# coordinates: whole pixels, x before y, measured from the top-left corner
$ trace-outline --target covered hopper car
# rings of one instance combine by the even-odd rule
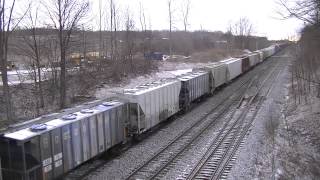
[[[259,53],[258,52],[254,52],[249,54],[248,55],[250,63],[250,67],[254,67],[255,65],[259,64],[261,60],[259,59],[261,58]]]
[[[49,120],[40,124],[34,124],[28,127],[17,130],[12,132],[8,132],[3,135],[0,140],[1,153],[2,163],[1,161],[3,176],[7,179],[25,180],[54,179],[61,177],[65,173],[103,152],[107,149],[123,141],[125,136],[124,122],[126,121],[127,104],[116,101],[110,102],[104,102],[99,105],[57,118]]]
[[[209,73],[204,71],[194,71],[196,72],[191,72],[178,77],[177,77],[181,82],[182,83],[181,90],[179,96],[179,105],[180,109],[182,109],[187,110],[192,102],[209,93],[210,92],[209,77]]]
[[[130,132],[136,134],[140,134],[146,131],[160,123],[161,121],[165,120],[175,114],[179,111],[179,95],[181,87],[181,81],[174,79],[163,79],[165,80],[149,83],[143,84],[134,88],[130,89],[126,89],[118,95],[125,101],[129,103],[129,116]]]
[[[227,82],[228,80],[228,76],[227,78],[228,72],[228,67],[225,63],[221,62],[214,62],[216,63],[211,63],[200,68],[201,70],[206,71],[209,73],[209,85],[210,93],[212,94],[216,88],[221,86]]]
[[[226,64],[227,66],[227,80],[230,81],[234,79],[240,75],[242,74],[242,60],[239,58],[232,58],[225,60],[221,61],[221,62]]]

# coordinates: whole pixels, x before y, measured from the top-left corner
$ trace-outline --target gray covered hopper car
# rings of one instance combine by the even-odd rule
[[[164,79],[164,80],[151,83],[144,84],[132,89],[126,89],[118,96],[129,102],[129,123],[130,125],[129,129],[132,134],[140,134],[149,129],[155,126],[164,120],[170,117],[179,111],[179,95],[181,87],[181,82],[176,79]]]
[[[0,140],[2,163],[2,171],[5,179],[15,179],[20,180],[24,179],[33,180],[41,179],[45,180],[54,179],[60,177],[66,172],[74,168],[80,164],[105,151],[109,148],[123,141],[125,132],[124,123],[127,113],[127,105],[120,102],[113,101],[105,103],[67,115],[60,118],[50,120],[41,124],[35,124],[31,126],[5,133]]]
[[[228,72],[228,68],[226,64],[225,63],[217,62],[213,62],[215,63],[210,63],[210,64],[203,67],[201,69],[205,71],[209,72],[209,78],[210,92],[213,93],[215,89],[216,88],[224,84],[228,81],[227,76]]]
[[[242,75],[242,60],[237,58],[232,58],[225,60],[219,62],[225,63],[227,66],[228,71],[227,75],[228,81],[230,81],[234,79],[240,75],[241,73]]]
[[[204,71],[196,71],[194,72],[188,73],[177,77],[181,82],[182,83],[179,97],[180,101],[180,108],[186,108],[190,106],[191,102],[210,92],[209,77],[209,73]]]
[[[272,46],[265,48],[261,50],[263,53],[263,60],[265,60],[269,57],[273,55],[275,52],[275,46]]]
[[[260,50],[256,50],[258,51],[254,51],[254,53],[258,53],[259,55],[259,62],[263,62],[263,52]]]
[[[260,54],[259,52],[254,52],[249,54],[248,55],[250,63],[250,67],[252,67],[256,65],[261,62],[260,57],[261,59]]]

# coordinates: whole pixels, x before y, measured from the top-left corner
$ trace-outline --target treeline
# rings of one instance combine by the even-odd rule
[[[244,38],[241,36],[236,36],[229,32],[226,33],[219,31],[212,32],[208,31],[180,31],[172,31],[172,47],[173,53],[188,56],[192,54],[192,53],[214,48],[247,49],[252,51],[263,48],[269,45],[270,43],[266,37],[249,36]],[[10,38],[9,51],[9,61],[13,61],[18,65],[20,69],[31,64],[24,58],[29,56],[28,48],[28,44],[33,37],[33,31],[39,40],[44,42],[40,44],[44,55],[50,53],[53,41],[57,41],[54,29],[46,28],[37,28],[33,30],[27,29],[20,29],[15,31]],[[76,56],[93,53],[99,58],[110,58],[110,44],[108,43],[112,35],[110,31],[75,30],[70,39],[70,46],[68,49],[68,57],[70,61],[72,55]],[[137,30],[133,30],[130,35],[129,39],[132,39],[131,49],[127,48],[127,50],[132,51],[134,57],[139,56],[143,59],[143,53],[160,52],[169,55],[170,51],[169,46],[169,31],[148,30],[147,33],[149,40],[147,49],[145,46],[145,32]],[[119,52],[123,55],[127,52],[125,50],[127,42],[124,40],[128,39],[127,31],[121,30],[117,32],[117,37],[119,42],[118,46]],[[47,65],[49,62],[48,57],[42,57],[42,66]],[[102,43],[101,47],[98,45],[102,37]]]
[[[296,53],[296,59],[293,64],[292,71],[292,91],[294,95],[296,103],[301,103],[303,102],[308,103],[308,98],[314,96],[320,97],[320,31],[320,0],[307,0],[297,1],[294,3],[289,3],[284,0],[279,0],[280,4],[283,6],[287,13],[282,16],[288,18],[294,17],[304,22],[304,26],[301,31],[301,35],[298,45]]]

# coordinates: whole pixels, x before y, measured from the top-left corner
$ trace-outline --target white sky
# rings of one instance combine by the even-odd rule
[[[250,20],[254,27],[254,35],[266,36],[270,39],[278,39],[287,38],[290,36],[294,36],[298,33],[301,26],[301,22],[295,19],[285,20],[279,20],[280,16],[276,13],[280,9],[276,1],[278,0],[191,0],[190,24],[189,29],[192,30],[197,30],[201,29],[212,31],[226,31],[229,24],[236,21],[242,17],[246,17]],[[139,1],[143,4],[147,18],[151,20],[152,29],[161,30],[168,29],[168,13],[167,0],[114,0],[118,5],[123,13],[129,6],[129,9],[135,17],[136,21],[136,25],[139,29],[139,24],[138,20],[139,14]],[[173,0],[175,12],[174,11],[176,29],[181,30],[183,29],[181,10],[183,0]],[[98,10],[99,0],[91,0],[92,4],[91,8],[92,12],[98,16],[99,8]],[[108,0],[100,0],[104,3],[108,3]]]

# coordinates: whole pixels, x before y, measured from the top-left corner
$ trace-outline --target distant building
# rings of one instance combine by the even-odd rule
[[[86,54],[84,58],[83,53],[71,53],[69,56],[70,61],[71,63],[76,65],[80,65],[81,62],[90,62],[94,61],[99,60],[100,56],[98,55],[101,54],[97,51],[93,51],[89,52],[86,52]]]

